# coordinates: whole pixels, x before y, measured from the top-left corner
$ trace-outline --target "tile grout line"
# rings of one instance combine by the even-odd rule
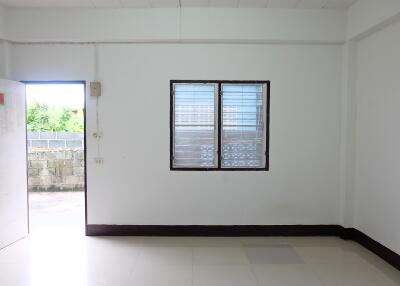
[[[191,258],[192,262],[192,270],[191,281],[191,285],[194,286],[194,248],[192,244],[191,248],[192,260]]]
[[[257,286],[260,286],[260,283],[256,274],[253,268],[253,264],[251,263],[249,258],[247,256],[247,261],[248,259],[249,263],[250,270],[255,280]],[[242,241],[240,241],[240,244],[242,249],[244,253],[246,253],[245,249],[245,245],[247,245]]]
[[[327,285],[321,275],[317,273],[318,272],[314,270],[313,267],[310,266],[314,264],[309,264],[307,263],[305,264],[307,268],[311,271],[311,273],[315,275],[322,284],[322,285],[327,286]]]
[[[254,263],[253,265],[248,258],[247,259],[249,260],[249,264],[250,270],[255,280],[257,286],[261,286],[261,285],[257,276],[253,268]],[[242,248],[245,253],[245,245],[247,244],[242,241],[240,241],[241,248]]]
[[[250,268],[251,272],[252,273],[257,285],[258,286],[260,286],[260,283],[255,272],[253,268],[253,264],[249,263]]]
[[[138,265],[140,256],[142,255],[143,249],[142,247],[138,247],[138,248],[135,260],[131,268],[129,276],[127,281],[128,283],[132,280],[133,280],[137,266]]]

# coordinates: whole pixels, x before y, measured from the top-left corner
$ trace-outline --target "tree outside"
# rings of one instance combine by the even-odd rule
[[[42,103],[34,102],[28,104],[27,113],[27,127],[29,131],[39,131],[62,132],[84,132],[84,117],[82,109],[74,109],[66,107],[49,106],[49,105]]]

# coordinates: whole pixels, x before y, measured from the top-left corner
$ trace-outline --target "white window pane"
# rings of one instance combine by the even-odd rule
[[[189,168],[187,167],[202,168],[208,168],[217,167],[216,142],[215,109],[216,88],[215,84],[175,84],[174,88],[175,92],[174,103],[174,167]]]
[[[223,168],[260,168],[265,167],[265,90],[264,84],[222,84],[222,91],[222,161],[221,163]]]

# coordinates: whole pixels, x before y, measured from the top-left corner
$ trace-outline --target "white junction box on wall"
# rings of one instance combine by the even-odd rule
[[[90,95],[96,97],[100,97],[101,95],[101,82],[97,81],[92,81],[94,82],[90,82]]]

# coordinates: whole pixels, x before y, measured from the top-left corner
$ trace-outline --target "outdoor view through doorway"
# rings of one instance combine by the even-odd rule
[[[84,114],[85,88],[84,82],[27,82],[26,87],[27,109],[27,135],[28,169],[29,213],[30,233],[69,231],[83,233],[85,228],[85,147],[84,138],[85,118]]]

